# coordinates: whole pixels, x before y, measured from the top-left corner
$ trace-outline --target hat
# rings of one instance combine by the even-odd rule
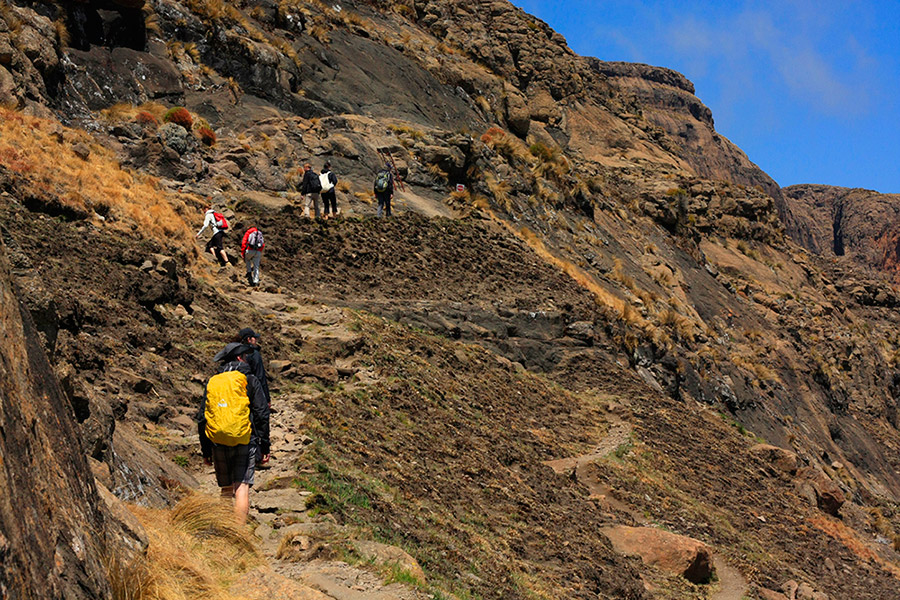
[[[248,327],[249,328],[244,328],[239,331],[238,337],[242,342],[248,338],[251,337],[259,338],[260,337],[253,329]]]
[[[228,344],[214,356],[213,360],[216,362],[230,362],[234,360],[238,357],[253,350],[252,346],[245,344],[236,342],[232,342]]]
[[[328,169],[332,168],[330,167],[332,166],[330,161],[326,161],[323,166],[323,168]]]

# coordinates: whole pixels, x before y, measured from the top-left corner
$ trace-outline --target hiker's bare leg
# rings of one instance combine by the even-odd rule
[[[220,488],[220,494],[222,498],[231,498],[234,494],[234,490],[233,486],[226,486]]]
[[[240,523],[246,523],[249,511],[249,492],[250,486],[246,483],[240,483],[234,491],[235,504],[234,502],[234,511],[236,517]]]

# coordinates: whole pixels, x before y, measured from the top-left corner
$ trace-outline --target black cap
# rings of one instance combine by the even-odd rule
[[[236,359],[236,358],[253,350],[252,346],[245,344],[236,342],[232,342],[228,344],[214,356],[213,360],[216,362],[230,362]]]
[[[253,329],[248,327],[243,329],[239,331],[238,336],[242,342],[243,341],[250,337],[254,337],[258,339],[260,337]]]

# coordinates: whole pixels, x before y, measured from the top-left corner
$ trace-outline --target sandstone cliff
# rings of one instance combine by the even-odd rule
[[[812,252],[827,257],[847,257],[858,264],[870,267],[885,274],[896,282],[898,278],[898,223],[900,219],[900,194],[883,194],[870,190],[818,185],[796,185],[783,189],[796,215],[795,223],[787,230],[792,238]]]

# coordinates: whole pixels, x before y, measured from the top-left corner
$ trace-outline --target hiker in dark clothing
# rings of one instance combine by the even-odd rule
[[[235,341],[249,346],[252,350],[247,357],[247,362],[250,367],[252,373],[256,376],[259,381],[265,396],[267,405],[271,405],[268,383],[268,379],[261,354],[259,345],[259,335],[251,328],[243,328],[236,336]]]
[[[377,213],[378,217],[386,216],[391,217],[391,200],[394,192],[393,177],[390,164],[385,164],[383,169],[379,171],[376,176],[373,188],[378,204]]]
[[[323,201],[324,209],[324,218],[329,219],[337,216],[338,212],[336,204],[336,191],[337,177],[331,170],[331,165],[330,161],[326,161],[320,175],[320,182],[322,186],[321,196]]]
[[[321,189],[321,183],[318,175],[312,169],[309,163],[304,165],[304,175],[301,182],[300,193],[304,195],[305,201],[304,215],[308,218],[310,217],[310,205],[312,202],[314,209],[314,214],[316,218],[320,217],[319,201]]]
[[[249,489],[253,484],[256,465],[268,463],[270,452],[269,425],[269,410],[258,378],[251,372],[247,359],[253,351],[250,346],[238,343],[230,343],[213,358],[222,364],[220,373],[209,380],[198,417],[198,431],[202,454],[206,464],[214,466],[217,481],[223,497],[234,496],[234,513],[238,521],[245,524],[249,510]]]

